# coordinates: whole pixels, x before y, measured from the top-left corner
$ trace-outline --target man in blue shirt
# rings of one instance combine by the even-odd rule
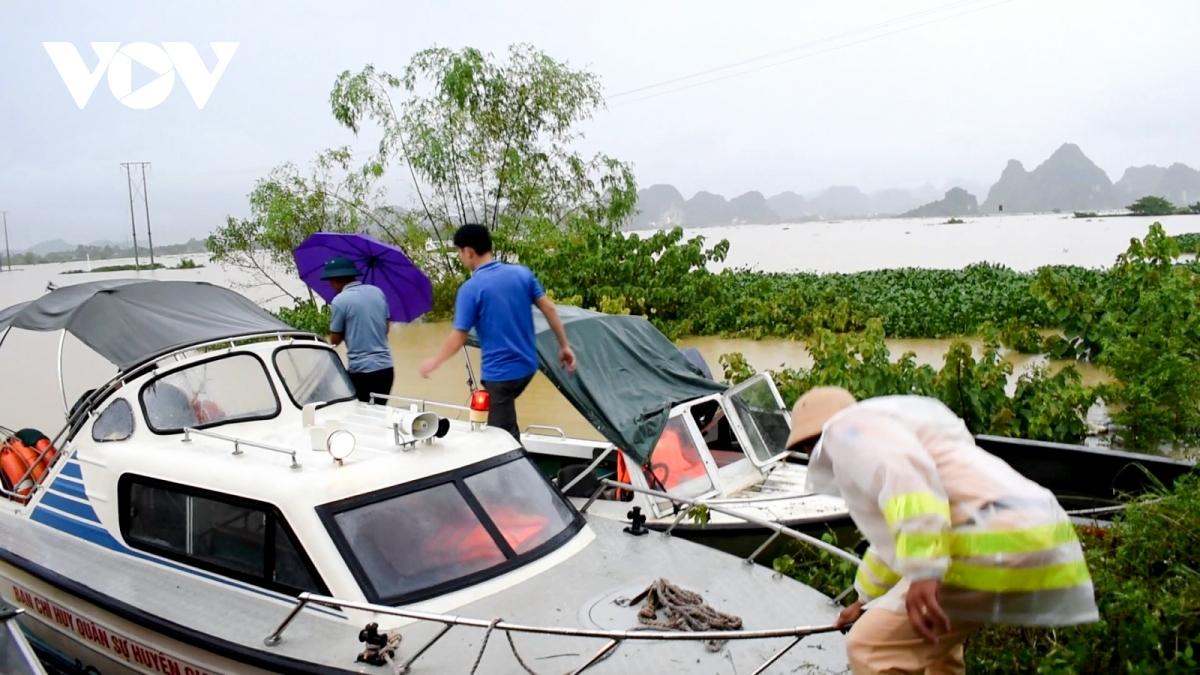
[[[571,372],[575,370],[575,357],[558,314],[533,273],[525,266],[503,263],[493,259],[491,235],[487,228],[477,224],[466,224],[455,233],[453,240],[463,264],[472,274],[457,292],[452,332],[438,353],[420,365],[421,376],[427,378],[439,366],[464,347],[470,329],[476,329],[482,354],[482,386],[490,394],[489,425],[506,429],[519,443],[520,439],[515,402],[538,371],[538,358],[531,305],[536,306],[544,315],[560,344],[559,358],[564,368]]]
[[[343,256],[337,256],[326,263],[321,278],[328,281],[337,293],[331,304],[332,310],[330,342],[335,346],[343,342],[347,345],[348,371],[359,401],[369,402],[371,393],[387,395],[391,393],[394,371],[388,336],[390,311],[386,297],[380,288],[357,281],[360,274],[352,261]]]

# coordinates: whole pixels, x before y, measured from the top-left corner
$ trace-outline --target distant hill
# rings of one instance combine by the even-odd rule
[[[1115,207],[1119,201],[1111,181],[1105,172],[1088,158],[1076,144],[1065,143],[1033,171],[1027,172],[1018,160],[1010,160],[997,183],[991,189],[981,209],[986,213],[997,213],[1002,206],[1005,212],[1030,212],[1059,210],[1091,210]]]
[[[670,184],[655,184],[638,192],[637,215],[625,226],[633,230],[680,225],[695,228],[748,223],[757,224],[885,216],[948,217],[981,214],[1010,213],[1110,209],[1120,209],[1145,196],[1158,195],[1180,205],[1200,202],[1200,171],[1178,162],[1166,168],[1154,166],[1130,167],[1116,183],[1075,144],[1065,143],[1031,172],[1017,159],[1009,160],[996,183],[990,186],[963,179],[951,180],[940,190],[929,184],[913,189],[890,189],[867,193],[854,186],[842,185],[805,193],[787,191],[767,197],[755,190],[729,200],[722,195],[702,190],[687,200],[679,190]],[[976,195],[987,194],[981,206]]]
[[[905,213],[900,217],[951,217],[973,215],[979,215],[979,209],[977,198],[962,188],[956,187],[947,191],[943,199],[922,206]]]
[[[61,239],[56,239],[48,241],[43,241],[29,248],[27,251],[36,255],[41,256],[75,250],[77,245],[69,243]]]

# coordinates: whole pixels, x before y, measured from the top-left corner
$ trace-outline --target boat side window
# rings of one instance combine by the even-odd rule
[[[134,431],[135,422],[131,404],[123,398],[116,398],[97,417],[92,426],[92,439],[97,442],[123,441],[131,437]]]
[[[331,349],[309,346],[281,347],[275,351],[273,359],[285,388],[293,403],[300,408],[310,403],[330,403],[355,399],[355,391],[349,376],[337,354]]]
[[[270,589],[295,594],[304,591],[319,593],[326,592],[281,514],[269,505],[211,493],[206,493],[149,479],[126,476],[121,479],[121,532],[130,546]]]
[[[140,401],[149,428],[156,433],[177,433],[188,427],[203,428],[233,422],[274,418],[280,411],[280,402],[265,365],[257,355],[243,352],[214,358],[170,372],[147,383],[140,392]]]
[[[661,489],[672,492],[684,497],[697,497],[713,489],[714,485],[708,473],[697,445],[683,417],[677,416],[669,419],[665,428],[650,456],[647,481],[652,489]]]

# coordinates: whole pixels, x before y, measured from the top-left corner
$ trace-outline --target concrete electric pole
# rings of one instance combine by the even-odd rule
[[[131,228],[133,235],[133,245],[135,256],[135,267],[140,271],[140,259],[138,251],[136,232],[136,226],[133,201],[134,182],[130,168],[136,166],[140,169],[142,178],[142,192],[147,229],[147,236],[150,254],[150,265],[154,266],[154,258],[152,236],[150,225],[145,169],[150,166],[150,162],[129,162],[120,164],[127,172],[127,183],[129,194],[131,218]]]

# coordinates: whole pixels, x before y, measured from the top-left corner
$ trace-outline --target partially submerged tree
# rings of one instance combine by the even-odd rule
[[[570,68],[528,45],[512,45],[507,62],[501,63],[475,49],[432,48],[417,53],[400,77],[368,66],[358,73],[344,72],[338,78],[330,98],[335,118],[357,134],[368,120],[383,131],[373,162],[385,167],[396,161],[406,164],[418,196],[420,219],[444,247],[450,229],[465,222],[479,222],[509,238],[533,233],[538,225],[549,224],[561,229],[581,220],[615,229],[635,211],[636,185],[630,166],[601,153],[587,159],[570,146],[583,136],[576,128],[604,105],[599,80],[594,74]],[[408,96],[397,108],[390,96],[397,89]]]
[[[394,240],[403,223],[378,206],[384,191],[376,185],[383,172],[380,165],[371,163],[352,169],[353,156],[348,146],[325,151],[319,154],[309,175],[305,176],[290,162],[279,165],[263,178],[259,179],[249,196],[251,216],[245,220],[227,216],[226,223],[207,238],[206,244],[214,262],[235,266],[252,272],[262,285],[272,285],[295,301],[301,300],[279,281],[284,277],[298,275],[292,253],[308,236],[318,231],[339,232],[373,231]]]
[[[1177,214],[1178,210],[1170,201],[1163,197],[1157,196],[1147,196],[1126,207],[1134,215],[1154,216],[1171,215]]]

